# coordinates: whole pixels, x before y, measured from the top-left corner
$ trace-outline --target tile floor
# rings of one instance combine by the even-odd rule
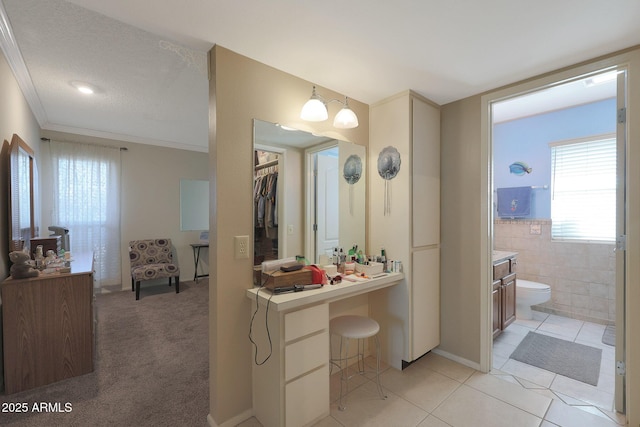
[[[494,368],[490,374],[484,374],[433,353],[429,353],[402,371],[387,368],[380,377],[388,399],[381,400],[371,379],[358,377],[352,378],[345,411],[338,410],[339,378],[335,373],[331,379],[331,414],[314,425],[318,427],[350,426],[439,427],[531,427],[615,427],[624,424],[624,417],[612,411],[613,399],[613,348],[600,343],[604,326],[537,312],[533,321],[517,320],[494,342]],[[603,349],[603,363],[598,387],[590,386],[507,358],[530,329]],[[255,418],[239,425],[243,427],[255,427],[261,425]]]

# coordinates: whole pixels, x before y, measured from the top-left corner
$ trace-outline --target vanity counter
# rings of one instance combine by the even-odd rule
[[[281,294],[272,294],[269,290],[258,288],[247,289],[246,295],[251,301],[252,325],[250,331],[250,338],[255,347],[255,359],[252,367],[253,403],[256,418],[265,426],[297,426],[310,425],[330,414],[329,367],[329,323],[330,317],[329,304],[335,301],[393,286],[401,282],[405,276],[401,273],[389,273],[382,277],[352,282],[343,279],[341,283],[333,285],[325,285],[321,288]]]
[[[492,260],[494,265],[506,260],[517,257],[518,253],[517,252],[507,251],[498,251],[494,250],[492,254]]]
[[[312,304],[323,302],[331,302],[384,288],[398,284],[405,276],[401,273],[388,273],[380,278],[359,280],[352,282],[343,279],[341,283],[333,285],[325,285],[320,288],[274,295],[268,290],[256,287],[247,290],[246,294],[248,298],[256,300],[256,294],[261,305],[265,305],[269,302],[269,308],[278,312],[291,310]]]

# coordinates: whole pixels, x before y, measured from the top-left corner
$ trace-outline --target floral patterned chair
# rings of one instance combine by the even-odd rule
[[[171,239],[148,239],[146,240],[135,240],[129,242],[129,250],[132,284],[132,292],[135,284],[136,300],[139,300],[140,286],[141,281],[163,278],[168,278],[170,287],[173,278],[175,277],[175,285],[176,293],[179,293],[179,268],[177,264],[173,263]]]

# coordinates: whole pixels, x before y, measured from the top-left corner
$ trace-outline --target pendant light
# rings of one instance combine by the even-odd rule
[[[348,98],[345,97],[344,103],[336,98],[325,102],[324,98],[317,94],[315,84],[312,90],[312,94],[309,100],[303,106],[300,116],[303,120],[317,122],[327,120],[328,116],[327,104],[334,101],[342,104],[343,106],[334,119],[333,126],[337,128],[346,129],[358,127],[358,120],[356,114],[349,107],[348,102]]]

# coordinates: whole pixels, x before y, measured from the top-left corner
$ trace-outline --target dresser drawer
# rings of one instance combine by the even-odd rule
[[[328,304],[322,304],[289,313],[284,315],[284,333],[285,343],[324,329],[328,329],[329,315]]]

